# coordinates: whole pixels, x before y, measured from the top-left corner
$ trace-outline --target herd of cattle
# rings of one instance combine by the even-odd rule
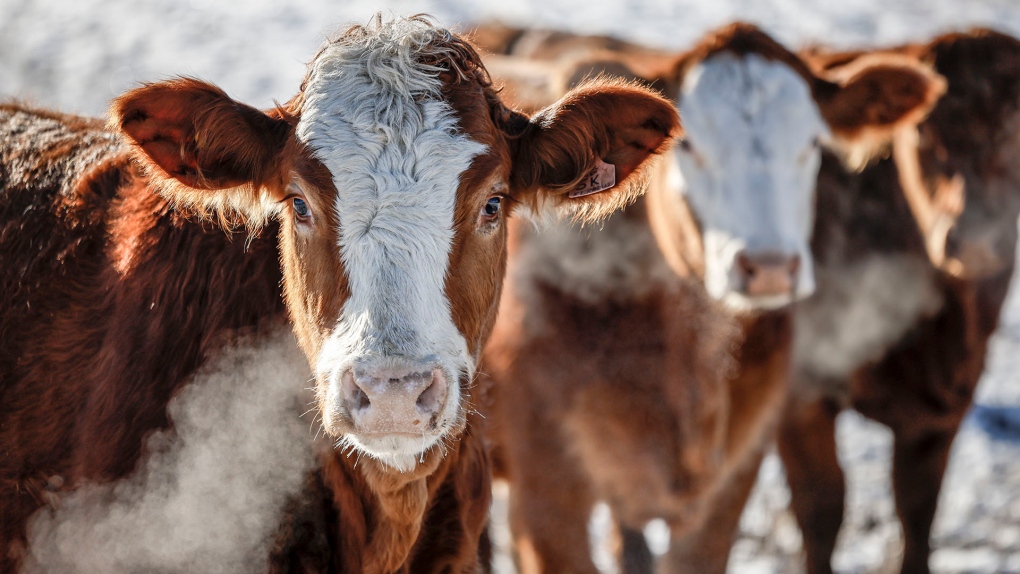
[[[735,24],[709,34],[680,55],[601,37],[485,25],[460,38],[420,16],[352,27],[336,35],[316,55],[296,96],[271,110],[257,110],[196,79],[147,84],[115,99],[108,123],[14,104],[0,104],[0,573],[33,562],[27,524],[80,485],[128,478],[146,456],[146,436],[171,425],[167,404],[229,345],[280,345],[279,331],[292,329],[307,360],[324,439],[315,439],[318,463],[288,507],[268,556],[271,572],[477,572],[486,570],[491,552],[486,530],[493,478],[508,481],[515,558],[522,573],[595,572],[586,530],[594,502],[606,501],[619,528],[623,572],[724,572],[738,522],[766,449],[777,440],[802,532],[807,572],[827,573],[843,513],[844,483],[834,444],[835,417],[849,407],[891,428],[895,436],[892,485],[904,535],[903,572],[928,572],[929,535],[950,445],[973,396],[1013,271],[1020,200],[1020,41],[989,30],[949,34],[925,43],[855,52],[790,51],[750,24]],[[672,532],[669,552],[656,561],[641,530],[652,519],[664,519]]]

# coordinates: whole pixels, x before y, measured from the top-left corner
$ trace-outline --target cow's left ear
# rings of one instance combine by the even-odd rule
[[[128,92],[114,100],[111,110],[111,124],[138,147],[140,159],[149,166],[151,175],[168,183],[161,188],[173,199],[208,211],[219,211],[228,205],[250,217],[265,217],[260,213],[244,213],[258,209],[260,190],[281,174],[280,161],[292,127],[283,117],[271,115],[236,101],[214,85],[192,79],[183,78],[147,85]]]
[[[816,93],[821,113],[832,131],[835,147],[840,148],[852,163],[860,163],[868,158],[874,150],[887,143],[898,128],[920,123],[933,108],[946,89],[946,80],[916,59],[896,54],[868,54],[859,57],[840,67],[827,70]]]
[[[585,220],[597,219],[626,204],[644,191],[642,175],[653,157],[667,150],[682,133],[679,116],[673,104],[651,90],[629,82],[598,78],[573,89],[557,102],[537,113],[515,141],[514,163],[511,180],[515,199],[534,208],[548,202]]]

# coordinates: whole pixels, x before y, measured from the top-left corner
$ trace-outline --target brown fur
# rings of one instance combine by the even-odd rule
[[[292,135],[303,102],[300,94],[287,105],[264,113],[235,101],[213,85],[182,78],[136,89],[114,101],[111,123],[131,145],[93,121],[10,106],[0,108],[0,287],[15,295],[0,308],[0,452],[0,571],[14,570],[24,549],[26,518],[52,499],[50,490],[71,490],[84,481],[111,481],[128,475],[139,461],[146,433],[167,426],[167,401],[222,344],[241,333],[259,333],[286,320],[285,303],[302,347],[313,362],[328,326],[335,324],[349,291],[336,245],[336,222],[331,208],[335,192],[329,172]],[[670,103],[641,88],[606,82],[584,86],[532,120],[503,106],[471,45],[438,28],[435,43],[422,47],[421,60],[439,72],[447,97],[468,137],[490,146],[461,178],[454,220],[456,226],[447,284],[454,322],[477,355],[494,322],[504,266],[507,211],[496,223],[496,233],[478,233],[480,210],[494,190],[525,206],[547,203],[586,215],[600,215],[638,194],[645,160],[667,148],[681,128]],[[329,447],[320,452],[320,467],[282,525],[273,560],[273,571],[396,572],[475,571],[478,543],[490,499],[487,456],[471,426],[470,403],[465,401],[463,423],[444,449],[431,450],[413,472],[402,474],[368,459],[356,463]],[[622,173],[614,190],[576,200],[566,197],[598,159],[617,162]],[[315,214],[307,229],[300,229],[287,198],[301,194]],[[239,216],[251,224],[252,236],[224,231],[206,220],[208,214],[230,224]],[[332,41],[343,42],[373,30],[356,26]]]
[[[665,265],[685,288],[667,298],[645,297],[642,285],[625,304],[612,305],[605,300],[582,307],[553,283],[508,291],[484,369],[494,380],[491,429],[499,472],[512,484],[511,518],[523,572],[593,571],[586,543],[586,525],[592,502],[605,498],[623,529],[627,564],[647,563],[638,537],[627,536],[652,518],[664,517],[674,530],[674,542],[666,558],[668,571],[724,572],[737,523],[785,401],[792,351],[793,309],[745,315],[707,305],[702,286],[704,266],[701,230],[696,214],[666,183],[666,165],[659,166],[639,215],[643,234],[653,233],[656,264]],[[674,57],[660,77],[646,77],[676,99],[685,74],[700,62],[719,53],[754,54],[787,64],[807,81],[824,116],[849,146],[919,120],[934,104],[944,87],[939,79],[915,61],[877,62],[838,82],[817,75],[800,58],[751,25],[738,23],[709,34],[690,51]],[[614,44],[603,38],[549,34],[550,48],[528,44],[538,59],[565,57],[566,76],[576,78],[604,70],[613,62],[624,64],[626,70],[640,69],[643,52],[630,44],[613,53]],[[738,367],[731,378],[721,379],[719,355],[683,354],[683,346],[712,345],[713,337],[697,341],[686,316],[668,314],[687,305],[698,309],[698,327],[736,323],[740,336],[730,335]],[[550,327],[537,336],[526,325],[545,312]],[[591,236],[592,251],[613,242]],[[892,75],[898,85],[884,90],[880,81]],[[574,349],[580,340],[589,341],[583,349]],[[513,45],[524,46],[527,33]]]
[[[224,332],[257,330],[282,318],[276,250],[269,240],[255,239],[246,250],[243,236],[233,236],[168,207],[167,201],[149,192],[117,138],[93,121],[7,106],[0,108],[3,177],[0,183],[0,238],[4,292],[16,295],[6,300],[0,317],[2,401],[0,405],[0,442],[5,456],[0,459],[0,513],[5,517],[0,532],[0,570],[13,571],[22,541],[24,520],[57,490],[74,488],[84,480],[101,481],[123,476],[135,467],[147,432],[167,425],[166,404],[197,367],[223,343]]]
[[[798,359],[797,380],[782,426],[779,444],[792,492],[792,506],[802,528],[809,573],[831,572],[831,555],[842,519],[845,485],[835,454],[834,421],[840,410],[849,406],[890,427],[894,435],[892,482],[897,511],[904,528],[905,544],[902,572],[928,572],[929,535],[951,442],[968,407],[983,369],[989,336],[994,332],[1012,273],[1015,253],[1015,221],[1020,208],[1020,173],[1014,168],[1016,143],[1020,138],[1017,121],[1020,87],[1020,43],[1008,37],[981,30],[937,38],[928,44],[903,47],[892,51],[924,59],[948,79],[948,92],[921,127],[921,148],[911,152],[921,157],[918,189],[936,198],[940,179],[959,173],[965,180],[966,208],[950,215],[955,225],[966,225],[968,216],[979,218],[979,228],[1010,227],[1014,232],[1002,236],[998,254],[1002,265],[972,277],[930,267],[931,279],[914,286],[888,285],[886,289],[901,291],[904,298],[919,297],[918,285],[936,290],[942,305],[902,326],[903,333],[843,377],[822,375]],[[886,159],[856,175],[848,174],[828,157],[819,179],[819,215],[813,247],[821,276],[838,277],[840,271],[871,257],[893,255],[924,263],[930,258],[926,245],[946,238],[931,238],[931,228],[917,218],[916,207],[901,187],[901,150],[897,149],[896,161]],[[821,69],[854,62],[861,53],[822,56],[814,63]],[[819,282],[820,298],[838,286]]]
[[[694,283],[671,274],[651,273],[658,279],[631,290],[624,285],[614,298],[591,300],[529,274],[527,260],[512,265],[499,321],[480,370],[491,380],[491,397],[486,403],[487,436],[496,444],[497,473],[511,482],[511,519],[522,572],[594,572],[587,545],[587,521],[594,500],[607,498],[617,517],[626,525],[638,529],[648,519],[665,514],[677,528],[697,524],[703,510],[700,503],[721,467],[731,404],[725,385],[736,331]],[[603,224],[616,232],[591,233],[578,230],[591,252],[611,249],[622,233],[653,246],[644,200]],[[513,236],[515,254],[531,248],[556,250],[556,245],[525,228],[518,228]],[[639,269],[665,268],[661,255],[652,247],[637,264]]]

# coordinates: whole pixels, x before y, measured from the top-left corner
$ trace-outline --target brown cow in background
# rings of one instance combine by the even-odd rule
[[[593,503],[605,499],[622,528],[625,571],[649,571],[653,565],[640,530],[650,519],[664,518],[675,535],[664,566],[670,571],[723,572],[740,515],[785,400],[793,340],[793,302],[811,294],[814,286],[809,241],[821,144],[837,148],[848,157],[861,157],[877,135],[889,138],[895,128],[919,121],[944,88],[941,80],[909,58],[885,58],[836,83],[815,75],[801,59],[752,26],[739,23],[711,34],[688,53],[676,57],[656,83],[667,88],[684,116],[687,137],[656,174],[645,198],[592,231],[559,224],[539,235],[521,229],[512,237],[510,273],[500,315],[481,370],[493,380],[486,434],[495,442],[496,471],[511,484],[510,517],[521,572],[593,572],[586,527]],[[624,51],[617,60],[602,38],[576,38],[596,60],[576,62],[583,49],[564,48],[563,35],[552,34],[558,47],[533,52],[554,58],[569,53],[567,79],[625,66],[646,55],[639,49]]]
[[[848,406],[889,427],[894,434],[892,487],[905,541],[902,573],[928,573],[929,537],[950,448],[983,371],[989,337],[994,332],[1014,268],[1017,218],[1020,213],[1020,41],[985,29],[964,34],[948,34],[927,43],[890,50],[923,60],[948,80],[948,90],[928,118],[916,128],[903,129],[895,138],[892,156],[856,174],[847,173],[831,156],[824,160],[819,179],[818,213],[812,247],[817,264],[818,293],[797,308],[795,378],[790,404],[781,426],[779,445],[792,493],[792,505],[803,533],[808,573],[831,572],[831,557],[843,516],[845,487],[834,440],[835,416]],[[870,53],[814,54],[808,57],[822,72],[837,77],[864,61],[887,52]]]

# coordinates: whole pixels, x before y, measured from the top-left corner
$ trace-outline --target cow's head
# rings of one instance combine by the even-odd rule
[[[816,179],[820,165],[822,145],[835,148],[849,163],[860,164],[879,143],[890,139],[896,127],[920,121],[944,89],[942,80],[914,60],[888,58],[867,62],[837,80],[819,77],[797,56],[751,25],[736,24],[708,36],[696,48],[681,57],[671,75],[663,79],[676,95],[678,108],[685,119],[686,139],[676,148],[670,188],[681,193],[697,228],[703,259],[699,264],[709,294],[738,310],[778,308],[811,294],[814,289],[813,264],[809,246],[813,225]]]
[[[1017,218],[1020,213],[1020,42],[1009,36],[985,30],[979,30],[966,34],[953,34],[936,39],[928,46],[907,48],[948,79],[948,91],[925,121],[917,127],[898,131],[894,143],[894,155],[902,187],[924,237],[928,255],[935,265],[955,276],[979,278],[997,274],[1013,265],[1017,238]]]
[[[596,217],[631,200],[640,169],[680,133],[674,106],[644,89],[606,81],[582,86],[531,118],[504,107],[471,45],[418,17],[352,28],[327,44],[313,60],[300,92],[288,105],[265,113],[232,100],[216,87],[190,79],[151,84],[124,95],[113,104],[113,123],[137,145],[140,156],[171,199],[208,211],[237,211],[250,221],[278,217],[285,297],[300,342],[315,372],[317,397],[324,428],[341,445],[351,445],[399,470],[412,469],[427,451],[461,432],[469,406],[466,397],[478,356],[492,326],[505,270],[507,218],[514,207],[558,206],[586,218]],[[590,174],[605,165],[615,166],[614,187],[592,186]]]

